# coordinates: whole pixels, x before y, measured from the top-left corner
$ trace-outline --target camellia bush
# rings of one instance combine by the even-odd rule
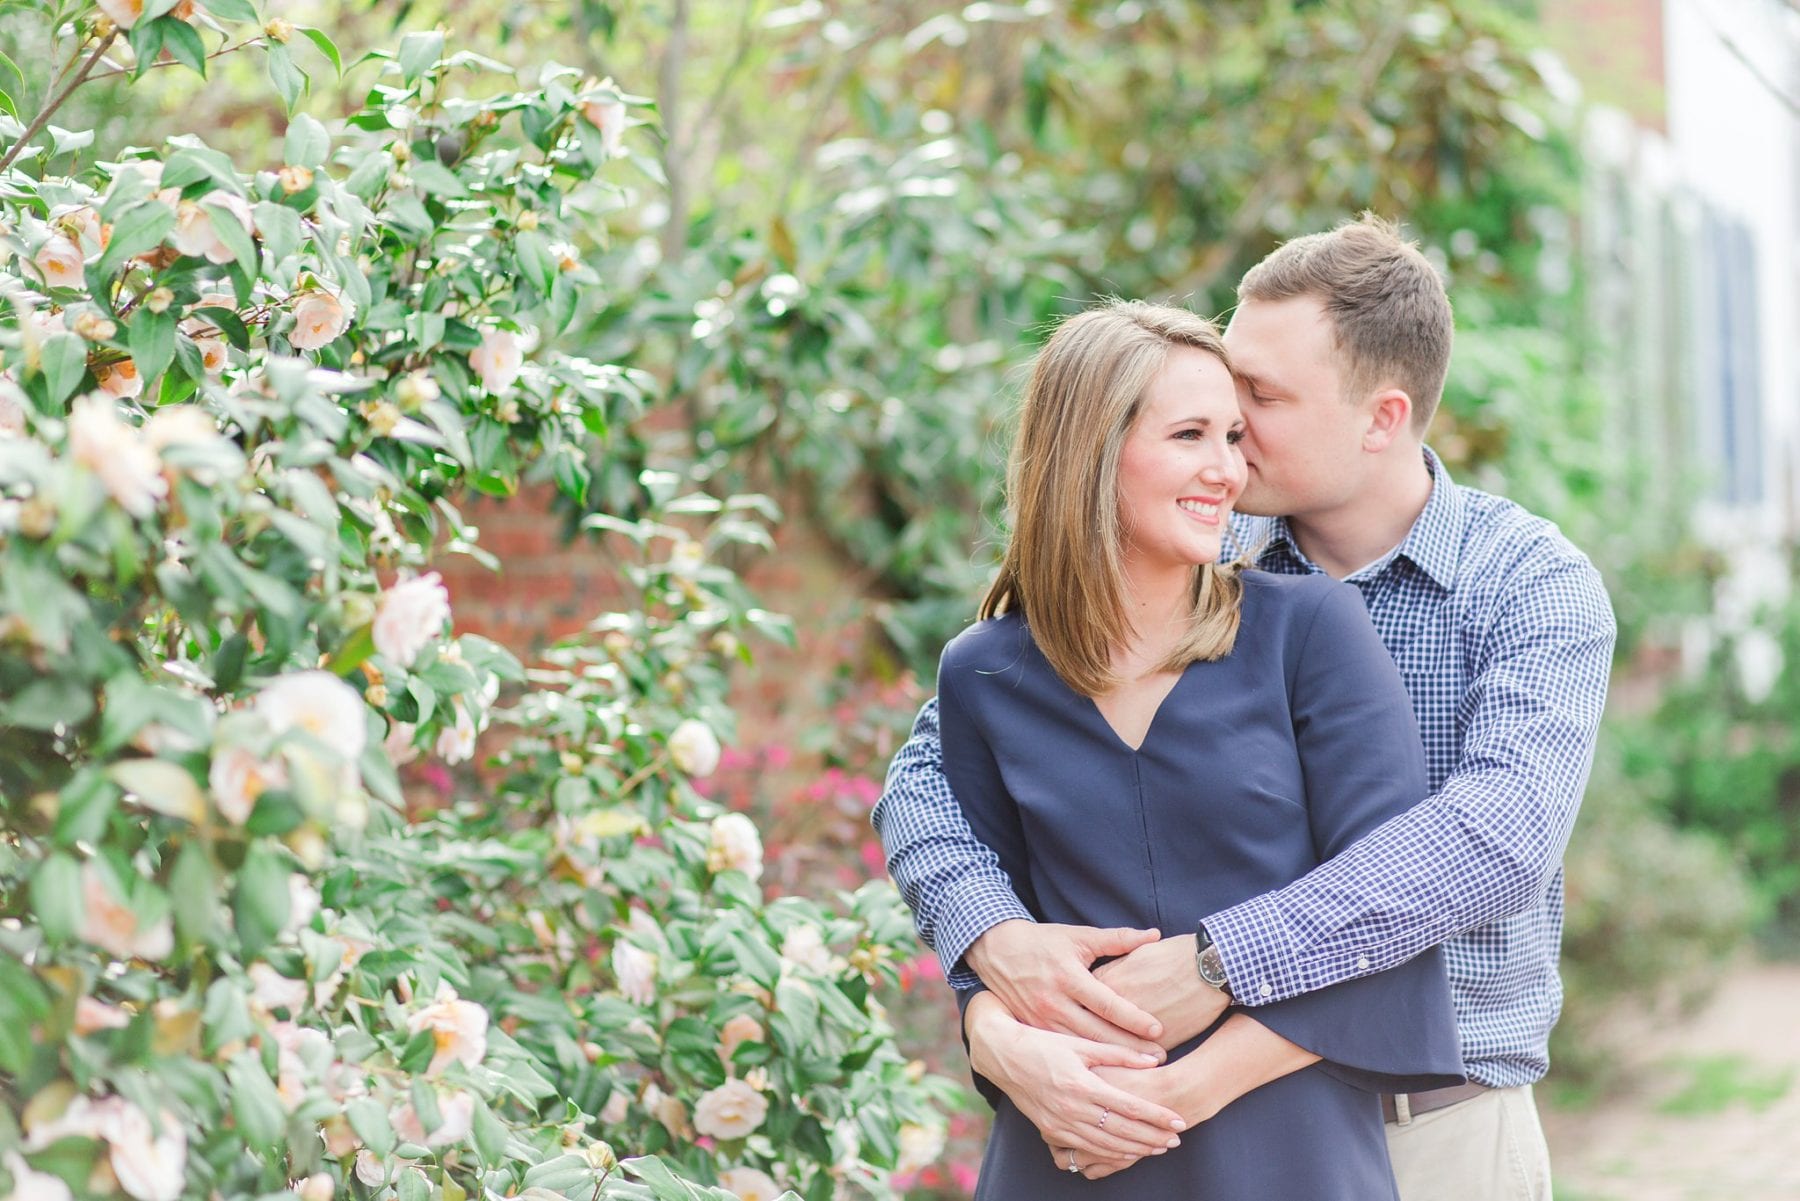
[[[0,882],[0,1187],[16,1198],[336,1197],[738,1198],[879,1196],[939,1153],[947,1085],[898,1054],[878,997],[913,951],[910,922],[885,883],[830,900],[764,899],[758,828],[696,792],[730,735],[726,672],[756,634],[784,632],[718,560],[728,545],[766,545],[774,511],[762,498],[701,495],[635,431],[645,380],[561,349],[559,339],[603,281],[586,264],[606,213],[632,201],[617,175],[641,105],[612,85],[551,65],[525,79],[423,32],[347,68],[327,34],[261,16],[247,0],[107,0],[26,6],[65,61],[32,111],[8,88],[0,124]],[[483,554],[457,503],[552,479],[619,563],[625,604],[527,670],[503,648],[456,630],[433,554]],[[204,71],[221,54],[261,55],[290,121],[264,163],[236,164],[192,136],[90,162],[91,136],[55,126],[56,108],[99,72]],[[484,729],[501,750],[446,804],[409,801],[398,769],[413,758],[468,762]],[[371,75],[361,108],[329,126],[298,109],[316,79]]]

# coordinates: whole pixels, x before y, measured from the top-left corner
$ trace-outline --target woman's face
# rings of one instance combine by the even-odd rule
[[[1244,430],[1236,381],[1218,357],[1193,347],[1175,347],[1152,382],[1124,443],[1120,464],[1120,504],[1127,562],[1135,566],[1158,568],[1198,565],[1218,560],[1230,510],[1245,486],[1246,465],[1238,445]]]

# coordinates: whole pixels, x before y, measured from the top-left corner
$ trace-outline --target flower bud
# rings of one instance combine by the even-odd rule
[[[516,400],[507,399],[497,407],[495,415],[497,419],[506,424],[515,424],[521,420],[521,410]]]
[[[90,31],[95,39],[104,41],[114,36],[118,27],[112,19],[102,14],[96,14],[90,24]]]
[[[144,302],[145,306],[150,312],[160,314],[166,312],[172,304],[174,297],[172,291],[166,287],[158,287],[147,296]]]
[[[92,342],[107,342],[117,336],[118,330],[114,322],[97,313],[89,311],[80,313],[74,320],[73,331],[85,340]]]
[[[563,772],[572,775],[580,774],[585,766],[585,761],[581,755],[566,750],[560,754],[560,762]]]
[[[23,502],[18,515],[18,530],[29,539],[40,540],[48,537],[55,531],[57,518],[56,510],[52,502],[44,496],[33,496]]]
[[[279,171],[277,176],[279,184],[285,194],[292,195],[303,191],[312,186],[314,182],[314,174],[311,169],[303,166],[284,165]]]
[[[281,44],[288,43],[295,31],[295,27],[292,22],[283,18],[278,17],[269,19],[264,25],[263,32],[271,41]]]
[[[416,411],[424,405],[438,400],[441,395],[441,389],[434,379],[425,371],[416,371],[403,376],[396,385],[395,394],[400,406],[407,412]]]
[[[539,228],[541,218],[535,210],[527,210],[518,216],[516,223],[517,228],[521,231],[534,231]]]

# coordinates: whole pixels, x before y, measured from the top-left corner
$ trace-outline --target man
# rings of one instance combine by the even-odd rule
[[[1249,1009],[1389,967],[1444,944],[1470,1086],[1387,1099],[1389,1147],[1404,1201],[1550,1201],[1548,1156],[1529,1088],[1547,1071],[1547,1040],[1562,1000],[1557,970],[1563,911],[1561,860],[1591,764],[1616,632],[1605,590],[1594,567],[1549,524],[1507,501],[1455,484],[1423,440],[1446,378],[1452,339],[1451,307],[1435,270],[1391,225],[1370,218],[1282,245],[1244,278],[1225,342],[1245,384],[1247,487],[1235,533],[1270,572],[1324,572],[1356,584],[1407,686],[1425,742],[1432,795],[1295,883],[1165,933],[1036,925],[988,850],[973,838],[941,772],[935,701],[926,703],[874,813],[894,876],[954,986],[986,985],[1022,1022],[1114,1044],[1172,1043],[1206,1027],[1232,1003]]]

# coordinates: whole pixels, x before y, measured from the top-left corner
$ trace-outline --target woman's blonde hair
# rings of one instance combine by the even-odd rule
[[[1089,696],[1104,696],[1121,683],[1111,667],[1113,647],[1126,644],[1132,632],[1126,609],[1125,534],[1120,509],[1120,462],[1125,439],[1172,347],[1192,347],[1230,362],[1215,324],[1186,310],[1140,302],[1115,300],[1064,321],[1036,357],[1021,403],[1007,477],[1011,535],[999,572],[980,606],[983,620],[1018,609],[1047,660],[1072,689]],[[1221,658],[1231,651],[1238,631],[1242,585],[1235,564],[1215,563],[1196,569],[1190,627],[1161,669],[1178,670],[1195,661]]]

